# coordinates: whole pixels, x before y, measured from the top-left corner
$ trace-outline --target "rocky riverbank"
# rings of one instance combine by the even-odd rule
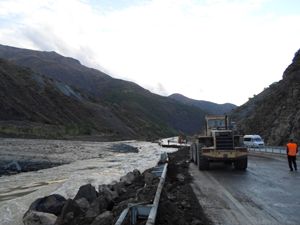
[[[61,165],[63,164],[61,163],[57,163],[49,161],[40,161],[22,160],[24,161],[18,160],[20,161],[14,160],[9,161],[7,160],[1,160],[0,158],[0,177],[3,175],[12,175],[23,172],[36,171],[43,169],[54,167]]]
[[[138,170],[135,170],[122,177],[119,182],[114,182],[108,185],[100,185],[97,189],[89,183],[81,187],[73,199],[65,199],[63,196],[56,194],[37,199],[31,205],[29,209],[25,214],[23,218],[23,223],[26,225],[84,225],[90,224],[95,225],[99,224],[104,225],[114,224],[123,210],[127,207],[129,203],[151,203],[154,197],[159,178],[152,174],[150,169],[141,174]]]
[[[39,224],[72,225],[90,224],[95,225],[99,224],[103,225],[114,224],[118,218],[123,209],[127,207],[129,203],[150,203],[153,201],[159,180],[150,169],[141,174],[137,169],[122,177],[119,182],[114,182],[108,185],[100,185],[97,189],[89,184],[81,186],[74,199],[66,199],[59,195],[52,195],[34,201],[24,216],[23,221],[25,225]],[[191,224],[195,225],[210,224],[195,197],[189,184],[192,179],[188,172],[189,156],[187,148],[183,148],[176,152],[169,154],[169,160],[168,171],[159,206],[156,224],[166,225],[170,224],[187,225]],[[140,220],[138,224],[143,224],[146,222]]]

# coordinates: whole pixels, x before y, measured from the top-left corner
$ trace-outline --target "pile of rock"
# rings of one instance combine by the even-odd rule
[[[1,160],[0,158],[0,176],[5,175],[13,175],[18,173],[32,171],[36,171],[42,169],[49,168],[57,166],[62,165],[62,163],[57,163],[49,161],[40,161],[22,160],[18,160],[20,161],[14,160],[10,160],[12,161],[6,160]]]
[[[149,203],[153,201],[158,183],[159,179],[148,170],[141,174],[137,169],[120,178],[120,182],[114,182],[107,185],[100,185],[98,188],[98,192],[92,184],[87,184],[79,188],[79,190],[74,199],[66,199],[62,196],[55,194],[38,199],[33,202],[23,218],[23,223],[26,225],[89,225],[110,225],[115,223],[121,213],[128,205],[128,203]]]
[[[157,225],[212,225],[211,221],[206,217],[203,210],[196,197],[190,184],[193,179],[189,173],[190,156],[188,147],[184,147],[173,153],[168,154],[169,160],[166,180],[165,181],[163,190],[161,194],[157,217],[155,223]]]

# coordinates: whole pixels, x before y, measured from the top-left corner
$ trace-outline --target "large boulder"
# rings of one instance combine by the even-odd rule
[[[112,189],[110,186],[106,185],[99,185],[98,192],[99,190],[99,196],[103,195],[109,202],[113,202],[116,198],[118,198],[119,195],[117,191]]]
[[[103,196],[99,196],[101,197],[96,198],[92,203],[86,213],[85,216],[88,220],[90,218],[94,218],[96,217],[100,214],[107,210],[108,206],[108,204],[107,199]]]
[[[86,198],[82,198],[75,200],[80,209],[85,212],[89,209],[90,205],[90,204]]]
[[[125,183],[123,182],[115,182],[117,181],[113,182],[109,185],[111,190],[114,191],[116,191],[118,195],[120,195],[126,193],[126,191],[127,191],[125,187]]]
[[[120,179],[120,182],[122,182],[126,185],[128,185],[132,184],[133,180],[134,182],[135,177],[133,172],[131,172],[127,173],[124,177],[123,175]]]
[[[87,185],[84,185],[80,187],[78,192],[75,197],[74,200],[79,200],[77,199],[83,198],[88,199],[86,200],[90,203],[94,202],[92,201],[98,197],[98,194],[95,188],[95,187],[90,184],[85,184]]]
[[[35,210],[30,210],[24,215],[23,220],[24,225],[54,225],[57,218],[58,217],[53,214],[43,212],[33,211]]]
[[[129,185],[131,184],[137,179],[141,176],[141,174],[139,170],[136,169],[132,172],[127,173],[125,176],[124,176],[120,178],[120,182],[126,184],[124,185]]]
[[[113,221],[113,216],[112,212],[108,211],[106,211],[104,212],[95,218],[93,222],[92,221],[91,225],[111,225]]]
[[[68,199],[65,204],[63,208],[60,216],[58,217],[56,222],[55,225],[74,225],[81,224],[77,222],[84,216],[84,212],[79,206],[75,200],[69,199]]]
[[[138,169],[134,169],[133,172],[133,173],[135,177],[135,179],[140,176],[141,176],[141,174],[139,170]]]
[[[63,196],[56,194],[52,194],[54,195],[47,196],[36,200],[30,205],[29,210],[29,211],[31,210],[48,213],[55,214],[53,215],[59,216],[62,209],[66,201],[66,200]]]
[[[145,171],[144,174],[144,181],[146,185],[152,185],[156,183],[158,178],[152,173],[149,171]]]

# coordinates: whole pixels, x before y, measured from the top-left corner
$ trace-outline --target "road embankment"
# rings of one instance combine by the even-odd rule
[[[38,216],[40,218],[47,218],[57,225],[62,224],[78,224],[76,225],[86,224],[114,224],[122,211],[131,203],[151,203],[154,198],[158,182],[158,178],[151,173],[152,168],[141,173],[137,170],[129,173],[118,181],[108,185],[101,185],[98,187],[94,187],[89,184],[81,186],[74,199],[65,199],[61,196],[50,196],[34,201],[24,216],[24,224],[30,224],[30,221]],[[160,201],[156,220],[156,224],[165,225],[191,225],[189,224],[198,225],[210,224],[196,198],[190,185],[192,178],[188,173],[189,163],[189,148],[181,148],[176,152],[169,154],[169,159],[168,170]],[[53,207],[49,207],[48,202],[56,202],[57,209],[53,211]],[[145,220],[141,220],[138,224],[145,224]]]

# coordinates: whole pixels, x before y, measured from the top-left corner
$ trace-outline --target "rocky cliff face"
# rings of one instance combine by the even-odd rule
[[[247,103],[236,109],[232,115],[235,120],[236,120],[238,128],[245,134],[260,134],[269,145],[283,145],[287,142],[289,138],[293,138],[300,144],[300,49],[296,53],[291,65],[288,66],[283,75],[283,79],[278,82],[272,84],[262,92],[248,101]]]

